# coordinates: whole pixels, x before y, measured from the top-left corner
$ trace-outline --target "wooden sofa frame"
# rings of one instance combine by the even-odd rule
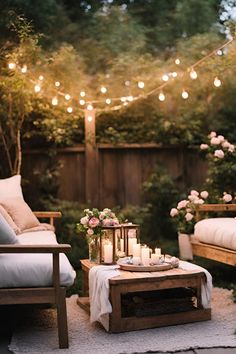
[[[0,253],[51,253],[52,255],[53,273],[52,286],[48,287],[16,288],[0,288],[0,305],[31,304],[40,304],[44,303],[49,304],[55,304],[57,312],[58,335],[59,341],[59,348],[68,348],[68,331],[67,322],[66,299],[66,288],[60,285],[59,258],[59,254],[68,252],[71,248],[71,246],[66,244],[50,245],[24,245],[15,244],[11,245],[0,245]],[[40,218],[50,218],[50,224],[53,225],[55,218],[61,217],[61,212],[35,212],[35,215]]]
[[[236,251],[224,248],[209,244],[203,243],[198,241],[193,238],[191,241],[193,254],[194,255],[202,257],[213,260],[230,265],[236,266]],[[198,220],[202,219],[203,213],[216,212],[232,212],[236,211],[236,204],[203,204],[198,207],[196,218]]]

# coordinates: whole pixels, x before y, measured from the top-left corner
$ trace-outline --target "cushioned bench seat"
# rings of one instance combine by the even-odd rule
[[[194,235],[198,241],[208,244],[210,244],[224,248],[236,251],[236,219],[227,217],[225,218],[210,218],[202,220],[196,223],[195,228]]]

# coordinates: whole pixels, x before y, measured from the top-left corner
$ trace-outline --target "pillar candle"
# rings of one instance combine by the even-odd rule
[[[155,248],[155,254],[159,255],[160,257],[161,255],[161,248]]]
[[[128,255],[131,255],[133,251],[133,245],[136,244],[137,244],[137,238],[128,238]]]
[[[104,247],[104,263],[112,263],[113,261],[113,248],[111,243],[107,244],[105,244]]]
[[[154,264],[159,264],[159,255],[155,253],[156,254],[152,253],[154,254],[151,254],[151,263]]]
[[[132,252],[133,256],[134,257],[140,257],[141,253],[141,245],[139,244],[133,244]]]
[[[142,263],[144,266],[148,266],[149,264],[150,259],[149,256],[149,252],[150,252],[148,247],[142,247],[141,250],[141,259]]]

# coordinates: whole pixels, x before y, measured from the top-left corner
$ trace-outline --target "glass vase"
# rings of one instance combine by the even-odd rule
[[[99,264],[100,262],[100,246],[99,237],[95,237],[87,236],[88,247],[89,251],[89,258],[90,262],[97,263]]]

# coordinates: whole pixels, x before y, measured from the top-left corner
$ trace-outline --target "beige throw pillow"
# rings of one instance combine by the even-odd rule
[[[13,198],[9,198],[2,201],[0,203],[10,215],[14,222],[20,230],[21,232],[25,230],[25,229],[29,229],[40,225],[39,221],[33,213],[32,211],[25,201],[20,197],[15,197]]]
[[[20,233],[20,230],[15,223],[12,218],[4,208],[4,207],[0,205],[0,214],[2,215],[9,225],[17,235],[18,234]]]
[[[0,201],[2,201],[6,199],[6,198],[19,197],[23,198],[22,190],[21,185],[21,175],[15,175],[13,176],[8,178],[2,179],[0,179]]]

